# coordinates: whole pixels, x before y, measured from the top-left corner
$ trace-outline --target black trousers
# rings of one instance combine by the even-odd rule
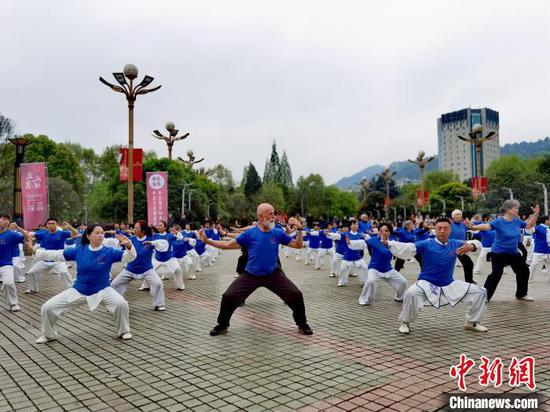
[[[472,283],[473,283],[473,272],[474,264],[472,260],[468,255],[464,254],[462,255],[458,255],[458,259],[461,263],[463,267],[465,282]]]
[[[396,263],[395,261],[394,269],[399,272],[404,266],[405,260],[404,260],[400,258],[396,258]],[[422,266],[422,256],[418,254],[417,253],[414,257],[418,262],[420,265],[421,268]]]
[[[265,276],[252,275],[245,272],[233,281],[222,297],[218,322],[219,326],[228,327],[230,324],[230,319],[233,313],[238,306],[245,302],[246,298],[259,287],[265,287],[277,295],[292,309],[294,320],[298,326],[306,325],[307,321],[305,311],[305,306],[302,293],[298,288],[284,273],[281,269],[277,268],[272,274]]]
[[[520,298],[528,294],[528,290],[529,268],[523,258],[522,254],[518,253],[513,254],[499,253],[492,252],[491,255],[492,271],[487,278],[484,286],[487,290],[487,297],[489,301],[494,293],[501,279],[503,272],[505,266],[510,266],[516,275],[516,282],[517,284],[515,298]]]

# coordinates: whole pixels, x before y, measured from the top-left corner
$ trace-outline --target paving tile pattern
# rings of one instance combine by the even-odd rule
[[[212,338],[207,333],[215,324],[221,295],[232,281],[238,252],[225,251],[213,268],[205,267],[196,280],[186,280],[186,291],[176,291],[172,280],[165,280],[167,312],[153,312],[149,294],[138,290],[139,282],[133,282],[126,296],[130,305],[130,321],[134,339],[127,341],[116,340],[116,328],[102,305],[92,314],[85,305],[71,312],[58,321],[59,341],[43,345],[33,343],[40,333],[40,305],[63,288],[56,274],[44,277],[37,295],[24,295],[25,284],[17,284],[22,312],[8,313],[3,294],[0,302],[0,411],[177,411],[184,410],[203,411],[270,410],[283,411],[416,410],[433,411],[445,408],[444,394],[458,391],[448,374],[449,368],[464,353],[478,361],[480,354],[493,358],[499,355],[507,366],[512,357],[535,356],[537,389],[542,401],[540,410],[550,410],[550,274],[541,274],[529,287],[535,302],[517,301],[514,297],[515,281],[512,272],[505,275],[488,309],[484,324],[490,329],[486,335],[463,330],[465,307],[435,309],[424,307],[409,336],[398,335],[397,328],[401,304],[393,301],[393,291],[381,280],[375,302],[370,306],[360,306],[357,301],[361,288],[358,278],[351,278],[350,287],[338,288],[325,267],[318,272],[290,258],[281,257],[285,271],[304,293],[309,321],[315,333],[312,337],[298,334],[288,307],[269,291],[261,288],[235,313],[229,334]],[[467,377],[468,393],[526,393],[526,388],[512,389],[505,384],[498,388],[481,388],[477,383],[477,371]],[[417,262],[407,262],[403,273],[411,283],[418,272]],[[461,268],[457,268],[456,277],[462,278]],[[481,284],[486,276],[478,276],[477,281]],[[114,275],[122,269],[116,265]]]

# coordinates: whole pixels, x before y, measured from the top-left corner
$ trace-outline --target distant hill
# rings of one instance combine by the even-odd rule
[[[501,147],[501,155],[506,155],[515,154],[523,158],[527,158],[546,153],[550,155],[550,136],[535,142],[524,142],[508,144]],[[380,165],[372,165],[348,177],[341,178],[335,185],[345,189],[352,189],[357,187],[357,185],[363,178],[370,179],[383,171],[384,166]],[[393,162],[389,166],[391,170],[396,172],[396,179],[399,181],[417,181],[419,177],[418,167],[414,164],[406,160]],[[438,164],[437,155],[434,160],[427,165],[426,172],[437,170]]]

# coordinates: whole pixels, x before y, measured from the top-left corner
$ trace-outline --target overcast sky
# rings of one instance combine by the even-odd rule
[[[192,136],[173,147],[176,155],[183,156],[191,147],[207,168],[223,162],[239,180],[244,166],[252,160],[261,175],[274,139],[281,153],[286,150],[295,177],[319,172],[329,184],[373,164],[383,164],[414,157],[421,148],[430,154],[437,151],[436,118],[443,113],[467,107],[488,107],[500,112],[500,144],[526,140],[532,141],[550,135],[550,2],[546,1],[294,1],[56,1],[52,2],[8,0],[2,3],[0,75],[0,113],[16,121],[18,133],[45,134],[57,141],[75,141],[99,151],[108,145],[127,143],[127,110],[123,96],[98,83],[99,75],[113,82],[112,72],[121,71],[125,63],[136,63],[142,76],[149,73],[162,88],[154,93],[138,97],[135,112],[135,146],[167,155],[164,143],[151,137],[151,130],[163,128],[168,119]]]

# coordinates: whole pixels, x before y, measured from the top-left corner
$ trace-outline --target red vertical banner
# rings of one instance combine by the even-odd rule
[[[416,192],[417,198],[417,206],[419,207],[423,207],[423,206],[428,204],[429,202],[429,192],[427,191],[418,191]]]
[[[167,196],[168,176],[167,172],[147,172],[146,175],[147,195],[148,215],[148,224],[156,226],[161,220],[166,221],[168,213]]]
[[[132,181],[138,182],[142,181],[142,176],[143,170],[142,166],[143,156],[143,150],[140,148],[134,148],[133,152],[134,154],[133,160],[134,166],[134,180]],[[128,155],[128,148],[121,148],[120,153],[120,181],[124,182],[128,181],[128,164],[129,160]]]
[[[481,179],[481,192],[483,193],[487,193],[488,189],[488,181],[486,176],[482,176]]]
[[[391,199],[389,197],[385,197],[384,200],[384,208],[389,208],[391,204]]]
[[[23,163],[20,165],[21,179],[22,203],[24,226],[25,229],[32,229],[37,228],[39,224],[44,224],[49,215],[48,198],[48,182],[45,163]]]

